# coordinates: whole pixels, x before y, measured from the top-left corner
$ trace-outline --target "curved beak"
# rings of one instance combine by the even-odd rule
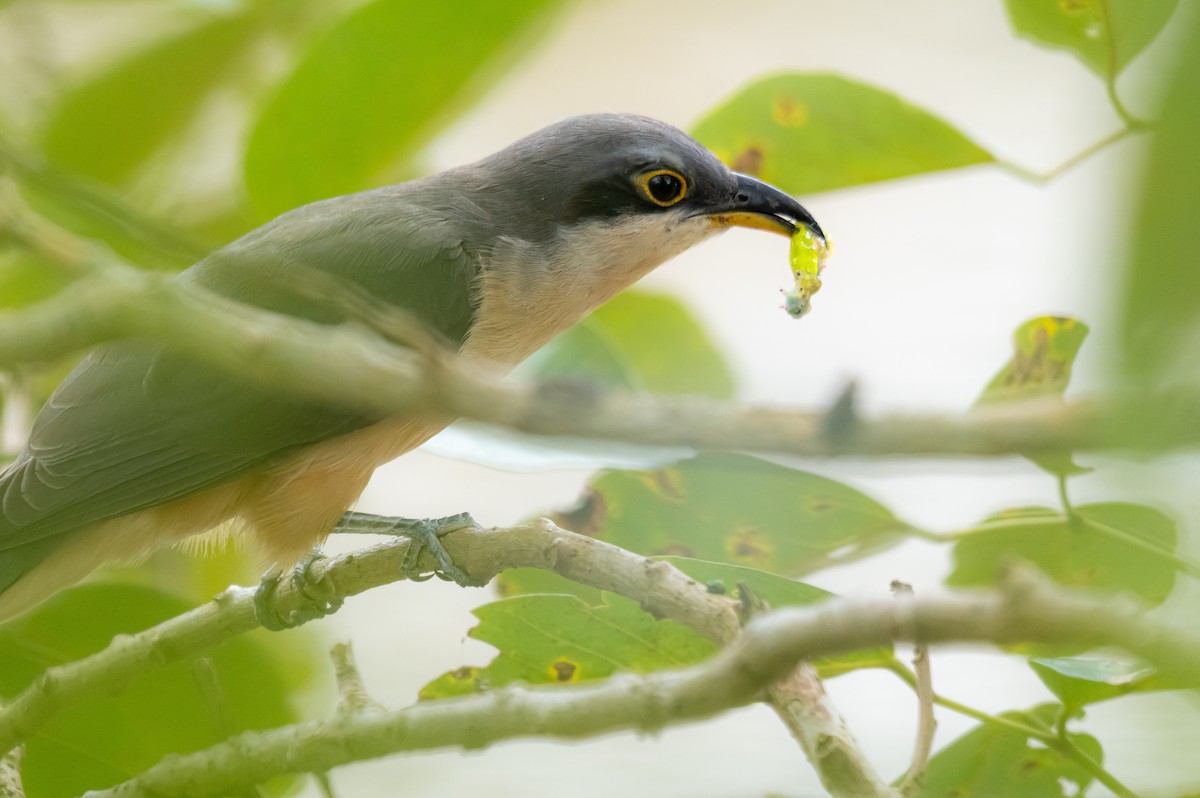
[[[769,231],[791,237],[799,225],[805,226],[822,239],[826,238],[820,226],[809,212],[789,195],[771,185],[744,174],[735,173],[738,182],[736,190],[725,205],[703,211],[714,225],[722,227],[739,226]]]

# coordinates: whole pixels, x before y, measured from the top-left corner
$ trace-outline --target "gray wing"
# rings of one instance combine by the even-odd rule
[[[36,419],[28,446],[0,476],[0,592],[51,551],[65,535],[91,524],[175,500],[223,484],[298,449],[374,423],[377,418],[268,390],[153,343],[130,341],[99,346],[64,381]],[[184,273],[181,278],[245,302],[327,324],[347,320],[346,305],[299,288],[314,270],[382,303],[412,312],[453,343],[462,344],[477,308],[477,263],[452,232],[384,190],[319,203],[291,212],[216,253]]]

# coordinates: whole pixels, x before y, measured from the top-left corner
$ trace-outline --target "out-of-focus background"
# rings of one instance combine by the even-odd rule
[[[678,298],[699,320],[733,372],[738,399],[766,405],[826,406],[854,379],[863,413],[962,411],[1012,353],[1011,331],[1028,318],[1047,314],[1078,317],[1092,328],[1073,373],[1071,396],[1103,388],[1113,369],[1121,279],[1147,143],[1133,134],[1044,184],[991,163],[800,197],[837,243],[812,313],[798,322],[782,312],[779,289],[789,284],[786,240],[738,229],[676,258],[638,286]],[[473,76],[474,96],[409,135],[415,156],[374,172],[398,179],[475,160],[563,116],[600,111],[636,112],[689,129],[751,81],[783,70],[835,73],[885,89],[943,118],[1000,159],[1034,173],[1048,172],[1123,126],[1100,79],[1070,52],[1045,48],[1015,34],[1002,0],[860,0],[848,3],[772,0],[656,2],[587,0],[563,4],[493,57],[498,77]],[[718,797],[823,794],[812,770],[769,708],[753,707],[649,736],[620,733],[572,744],[521,740],[479,751],[398,756],[339,769],[331,775],[339,795],[656,796]],[[81,84],[145,44],[236,7],[237,2],[21,2],[0,3],[0,109],[15,141],[34,140],[62,87]],[[378,471],[357,509],[387,514],[440,516],[468,510],[484,524],[506,524],[574,504],[597,467],[614,463],[612,449],[511,449],[469,430],[449,433]],[[371,695],[390,707],[411,703],[424,683],[461,665],[487,663],[492,647],[466,637],[473,607],[496,598],[491,588],[464,590],[437,581],[395,584],[350,601],[337,615],[305,628],[318,640],[352,639]],[[100,176],[134,205],[216,244],[283,208],[267,189],[242,202],[242,143],[252,131],[243,103],[271,93],[249,78],[231,81],[205,101],[192,131],[137,174],[116,165]],[[846,482],[921,528],[953,533],[1004,507],[1058,504],[1057,481],[1020,457],[988,460],[778,460]],[[1194,753],[1200,734],[1197,702],[1167,691],[1096,705],[1077,726],[1103,740],[1105,767],[1146,796],[1200,789]],[[876,768],[890,779],[908,764],[916,719],[915,698],[889,673],[865,669],[828,681],[827,688]],[[1095,471],[1070,481],[1075,502],[1122,499],[1168,508],[1182,523],[1182,552],[1200,553],[1191,529],[1199,515],[1192,457],[1137,462],[1084,456]],[[934,650],[934,685],[939,692],[990,712],[1029,707],[1052,696],[1020,657],[966,647]],[[844,595],[886,595],[893,578],[911,583],[919,594],[936,593],[952,566],[947,547],[912,539],[880,556],[810,574],[805,581]],[[1164,32],[1121,76],[1117,86],[1132,115],[1154,117],[1181,33],[1195,6],[1184,2]],[[215,50],[211,67],[286,74],[298,52],[284,29],[233,67]],[[291,22],[315,39],[344,13],[340,4],[299,4]],[[334,108],[313,107],[270,135],[321,138]],[[1166,613],[1195,627],[1196,589],[1182,583]],[[972,728],[976,721],[939,709],[938,748]],[[139,100],[114,89],[108,100],[129,103],[119,136],[139,136]],[[318,713],[329,698],[329,674],[319,665],[304,710]],[[496,25],[488,2],[455,11],[457,26]],[[85,148],[62,144],[65,171],[77,171]],[[671,454],[621,451],[635,463],[666,462]],[[409,54],[401,40],[393,52],[371,57],[404,60]],[[346,551],[362,541],[334,541],[327,551]],[[260,129],[251,146],[277,147]],[[172,80],[146,81],[171,97]],[[419,29],[424,6],[413,4],[412,26]]]

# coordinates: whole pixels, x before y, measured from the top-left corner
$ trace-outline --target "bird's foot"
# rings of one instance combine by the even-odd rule
[[[284,576],[273,569],[264,575],[254,596],[255,618],[261,626],[271,631],[282,631],[330,615],[342,606],[343,598],[337,594],[327,578],[313,578],[311,568],[314,563],[325,558],[319,549],[315,549],[296,565],[289,577],[293,585],[305,601],[286,613],[280,612],[275,601],[277,589]]]
[[[452,581],[463,587],[476,587],[486,584],[472,577],[455,564],[440,540],[442,536],[458,530],[478,527],[477,523],[468,512],[437,519],[416,519],[372,515],[347,511],[333,532],[348,532],[407,536],[412,541],[405,553],[402,564],[402,572],[406,579],[413,581],[426,581],[434,576],[447,581]],[[437,568],[430,572],[422,572],[419,567],[420,554],[427,549],[437,562]]]

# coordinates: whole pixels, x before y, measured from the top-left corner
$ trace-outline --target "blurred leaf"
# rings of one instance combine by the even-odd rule
[[[161,146],[184,129],[196,113],[205,97],[217,87],[259,28],[258,17],[245,6],[240,13],[222,15],[170,39],[156,43],[65,94],[43,131],[45,154],[60,167],[112,183],[124,182]]]
[[[206,748],[224,739],[208,720],[210,715],[193,676],[190,662],[175,662],[144,677],[118,696],[102,697],[63,711],[28,742],[22,770],[28,794],[40,798],[74,796],[130,778],[169,754]],[[138,632],[189,609],[189,604],[164,593],[144,588],[112,584],[83,586],[61,593],[33,612],[0,627],[0,695],[11,698],[49,667],[87,656],[107,646],[115,635]],[[233,731],[269,728],[295,721],[273,654],[252,637],[240,636],[204,653],[212,659]]]
[[[921,795],[926,798],[1064,798],[1069,795],[1082,795],[1093,778],[1082,766],[1058,752],[1030,740],[1018,731],[996,725],[982,724],[939,751],[930,761]],[[1055,704],[1044,704],[1026,712],[1005,712],[1000,717],[1027,725],[1048,729],[1058,710]],[[1069,739],[1096,762],[1103,762],[1103,751],[1098,741],[1088,734],[1070,734]],[[1076,787],[1068,792],[1066,782],[1072,783]]]
[[[1066,708],[1069,716],[1075,716],[1080,709],[1086,705],[1103,701],[1133,692],[1156,689],[1156,670],[1144,664],[1092,656],[1052,658],[1034,658],[1030,660],[1030,665],[1041,680],[1060,700]]]
[[[55,294],[71,282],[70,276],[61,269],[52,264],[35,257],[26,255],[6,257],[0,252],[0,310],[15,308],[41,301]]]
[[[1176,523],[1160,511],[1144,505],[1117,502],[1085,505],[1075,508],[1076,518],[1070,519],[1055,510],[1026,508],[989,517],[954,546],[954,569],[946,583],[955,586],[995,585],[999,580],[1001,566],[1012,561],[1028,561],[1062,585],[1131,593],[1151,604],[1162,603],[1175,585],[1176,566],[1174,553],[1177,541]]]
[[[771,608],[811,605],[836,595],[820,588],[763,571],[747,567],[679,557],[662,558],[699,582],[708,585],[710,590],[718,590],[735,597],[739,583],[744,584]],[[822,678],[830,678],[859,668],[886,667],[894,662],[893,648],[889,645],[819,659],[815,661]]]
[[[1044,396],[1062,396],[1068,384],[1074,359],[1089,331],[1087,325],[1073,318],[1045,316],[1032,319],[1022,324],[1014,334],[1015,354],[987,386],[976,404],[981,405],[1023,400]]]
[[[1173,381],[1196,382],[1200,375],[1200,293],[1196,288],[1197,267],[1200,263],[1200,236],[1195,235],[1195,224],[1200,213],[1200,149],[1196,145],[1196,131],[1200,129],[1200,15],[1191,14],[1191,29],[1178,51],[1179,61],[1169,82],[1153,138],[1139,206],[1126,258],[1128,265],[1124,282],[1124,369],[1129,376],[1147,385]],[[1140,425],[1153,424],[1158,414],[1143,405],[1131,422]]]
[[[8,169],[19,182],[22,197],[34,211],[80,236],[102,240],[135,266],[154,269],[182,269],[203,257],[212,247],[210,243],[161,221],[142,214],[102,184],[62,172],[39,160],[5,146],[0,141],[0,170]]]
[[[659,469],[643,471],[608,471],[594,478],[579,506],[554,516],[559,525],[645,555],[673,555],[749,566],[788,576],[799,576],[835,562],[843,562],[900,541],[907,527],[882,505],[842,483],[740,454],[708,453]],[[520,593],[520,577],[506,573],[498,577],[503,590]]]
[[[500,600],[472,610],[480,622],[468,635],[496,647],[499,652],[487,667],[466,667],[447,673],[426,685],[419,694],[423,700],[471,693],[519,681],[534,684],[573,683],[604,678],[619,670],[643,673],[700,662],[716,651],[716,645],[681,625],[669,620],[656,620],[632,602],[624,600],[593,607],[573,595],[528,595]]]
[[[1043,316],[1028,320],[1019,327],[1014,335],[1015,354],[986,387],[975,403],[977,407],[1049,396],[1062,397],[1070,379],[1073,362],[1089,331],[1087,325],[1073,318],[1065,317]],[[1069,451],[1059,454],[1031,456],[1033,462],[1053,474],[1072,474],[1085,473],[1090,470],[1076,465]]]
[[[735,170],[757,176],[792,193],[810,193],[994,161],[993,156],[937,117],[880,89],[836,75],[788,73],[753,82],[700,121],[693,130],[695,137]]]
[[[505,63],[496,57],[528,41],[527,34],[560,0],[509,0],[501,3],[421,2],[414,0],[374,0],[351,12],[306,51],[297,67],[266,107],[253,130],[245,163],[247,188],[255,210],[265,218],[307,202],[364,189],[386,168],[403,155],[409,155],[479,90],[503,74]]]
[[[1011,22],[1017,33],[1042,45],[1071,51],[1092,70],[1102,76],[1116,76],[1158,35],[1178,5],[1178,0],[1005,0]]]
[[[539,351],[521,369],[531,378],[557,378],[588,379],[606,386],[669,395],[703,395],[715,398],[732,398],[734,391],[734,381],[720,353],[699,323],[682,302],[669,296],[627,290],[611,300]]]

